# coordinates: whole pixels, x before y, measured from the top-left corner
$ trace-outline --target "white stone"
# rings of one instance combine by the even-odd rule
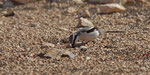
[[[79,20],[79,22],[77,26],[78,28],[83,27],[93,27],[94,26],[93,23],[86,19],[81,17]]]
[[[91,58],[90,57],[86,57],[86,60],[90,60]]]

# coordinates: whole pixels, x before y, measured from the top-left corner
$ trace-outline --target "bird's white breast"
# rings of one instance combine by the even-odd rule
[[[79,35],[79,39],[81,40],[88,41],[95,39],[99,36],[99,32],[96,30],[92,31],[94,32],[87,33],[85,32]]]

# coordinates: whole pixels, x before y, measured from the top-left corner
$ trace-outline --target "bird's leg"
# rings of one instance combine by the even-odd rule
[[[72,47],[73,48],[75,48],[75,44],[73,42]]]
[[[72,43],[72,48],[75,48],[75,43],[77,39],[77,35],[75,35]]]

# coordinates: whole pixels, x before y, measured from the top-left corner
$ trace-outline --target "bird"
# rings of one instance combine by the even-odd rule
[[[87,27],[83,28],[76,32],[71,35],[70,34],[69,40],[72,46],[72,48],[75,48],[75,45],[76,41],[81,40],[89,42],[90,41],[95,39],[99,37],[99,35],[103,33],[104,31],[98,28],[93,26],[94,27]]]

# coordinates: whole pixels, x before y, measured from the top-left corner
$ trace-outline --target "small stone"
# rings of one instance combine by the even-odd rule
[[[0,21],[0,25],[4,24],[2,23],[4,22]]]
[[[71,59],[75,57],[75,55],[71,52],[67,50],[65,50],[53,49],[54,50],[50,50],[43,56],[48,58],[49,58],[49,57],[53,59],[60,59],[60,57],[67,57],[71,58]]]
[[[136,3],[148,4],[150,4],[150,2],[147,0],[133,0],[137,2]]]
[[[81,0],[72,0],[73,2],[78,4],[82,4],[84,2]]]
[[[93,14],[90,18],[92,19],[96,18],[97,14]]]
[[[2,8],[13,7],[14,5],[15,4],[11,1],[4,1],[2,7]]]
[[[69,2],[69,0],[52,0],[52,2],[54,2],[65,3]]]
[[[46,42],[42,44],[43,49],[45,47],[55,47],[55,45],[51,43],[46,43]]]
[[[36,27],[38,25],[34,24],[29,25],[32,27]]]
[[[126,4],[128,5],[132,5],[136,4],[136,1],[134,0],[127,0]]]
[[[90,17],[91,15],[89,11],[90,10],[84,10],[81,14],[82,17],[87,18],[85,17]]]
[[[43,56],[45,57],[55,59],[60,59],[61,55],[62,55],[62,51],[57,49],[52,49],[54,50],[50,50]]]
[[[123,5],[127,3],[127,0],[114,0],[114,3],[117,3]]]
[[[29,54],[30,57],[33,57],[34,55],[34,53]]]
[[[59,29],[64,31],[68,31],[68,29],[63,27],[59,28]]]
[[[72,7],[69,7],[67,11],[68,13],[72,14],[76,12],[76,9]]]
[[[62,56],[62,57],[67,56],[72,59],[73,58],[76,56],[71,52],[67,50],[64,50]]]
[[[90,2],[95,3],[106,4],[113,3],[124,4],[128,1],[126,0],[87,0]]]
[[[81,46],[80,49],[82,51],[87,51],[88,48],[85,46]]]
[[[3,67],[9,65],[7,63],[3,61],[3,63],[1,60],[0,65],[0,67]]]
[[[148,69],[145,67],[141,67],[142,70],[146,71]]]
[[[93,27],[94,26],[93,23],[86,19],[81,17],[79,20],[77,27],[76,25],[77,28],[84,27]]]
[[[59,5],[55,2],[54,2],[50,4],[52,5],[50,6],[56,7]]]
[[[90,60],[91,58],[90,57],[86,57],[86,60]]]
[[[2,7],[3,3],[3,2],[0,1],[0,7]]]
[[[42,58],[46,58],[59,59],[62,57],[67,57],[71,58],[71,59],[75,57],[75,55],[71,52],[67,50],[61,50],[57,49],[53,49],[48,51],[45,53],[41,53],[37,55],[40,56]]]
[[[39,64],[45,64],[41,61],[39,61]]]
[[[72,2],[78,4],[82,4],[84,2],[81,0],[51,0],[54,2],[65,3]]]
[[[13,12],[3,12],[3,16],[7,17],[14,16],[16,14]]]
[[[35,59],[31,57],[27,57],[28,60],[31,61],[35,61]]]
[[[92,15],[95,14],[100,13],[100,9],[96,7],[91,7],[90,9],[89,7],[89,11]]]

